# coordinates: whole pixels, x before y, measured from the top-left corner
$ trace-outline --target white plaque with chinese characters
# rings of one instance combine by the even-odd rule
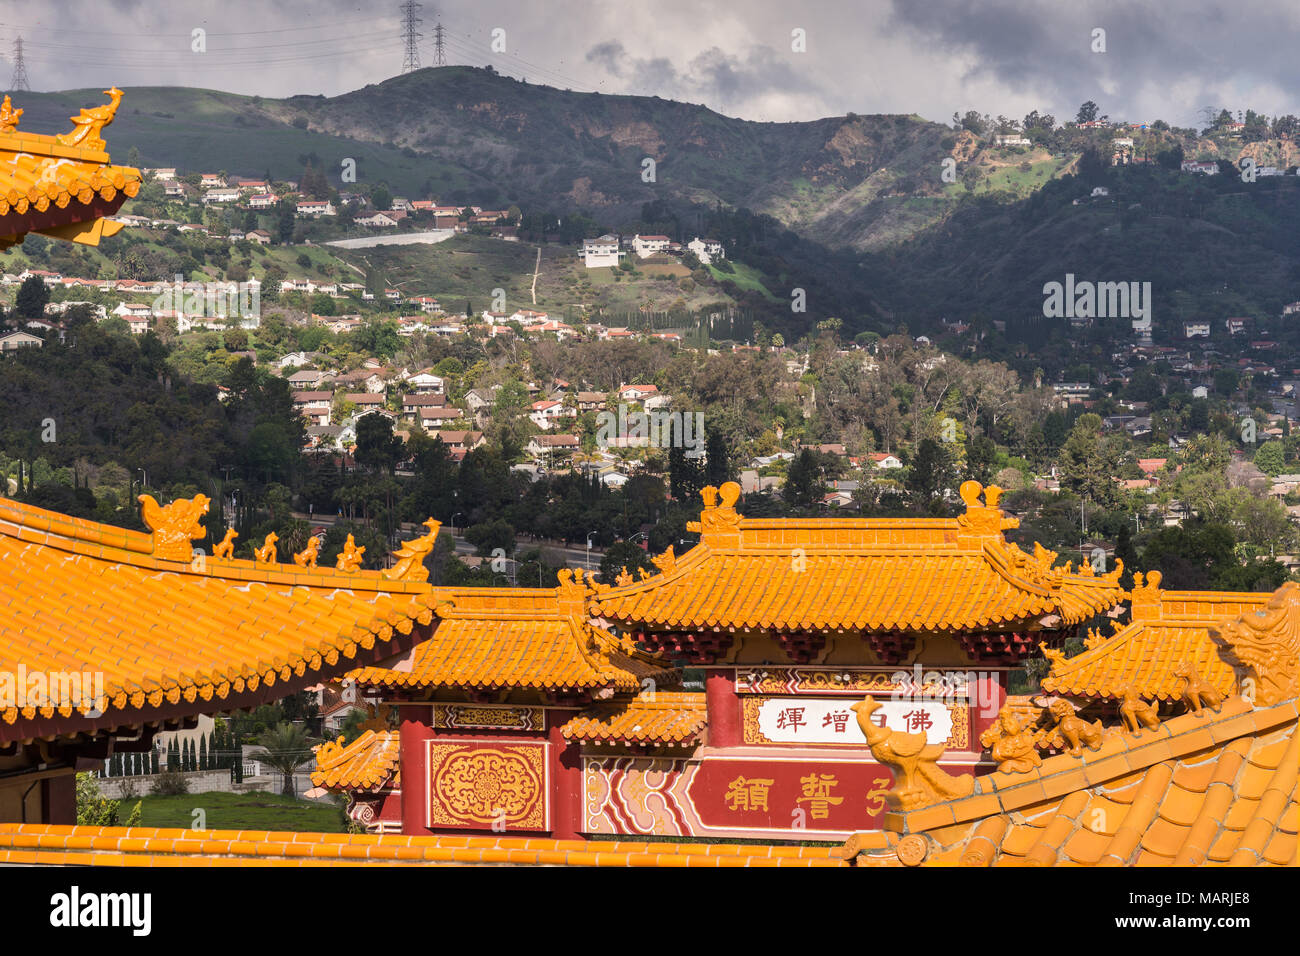
[[[797,698],[767,698],[758,702],[758,730],[771,742],[818,744],[852,744],[865,746],[865,738],[857,723],[857,714],[850,709],[851,700],[801,697]],[[875,723],[900,732],[911,733],[925,732],[928,743],[946,743],[953,731],[952,714],[945,702],[933,700],[882,699],[880,708],[872,715]]]

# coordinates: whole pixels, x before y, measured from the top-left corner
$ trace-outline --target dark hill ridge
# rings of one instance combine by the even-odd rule
[[[302,156],[314,155],[330,176],[344,157],[356,158],[360,183],[386,181],[394,191],[415,196],[428,192],[440,199],[580,210],[613,221],[638,213],[643,203],[657,199],[746,207],[771,214],[798,232],[828,244],[869,248],[898,237],[898,217],[890,217],[881,199],[901,178],[913,176],[912,186],[939,196],[938,165],[958,137],[947,127],[911,116],[846,116],[794,123],[759,123],[726,117],[701,106],[648,97],[579,93],[530,84],[474,67],[424,69],[335,97],[297,96],[281,100],[186,88],[127,88],[122,110],[109,133],[111,150],[121,157],[134,145],[143,164],[292,178],[300,174]],[[25,127],[64,129],[67,117],[103,97],[96,90],[21,95]],[[904,235],[931,221],[947,207],[940,202],[932,214],[914,218]],[[642,181],[642,161],[655,159],[656,183]],[[934,172],[925,182],[915,175],[922,166]]]

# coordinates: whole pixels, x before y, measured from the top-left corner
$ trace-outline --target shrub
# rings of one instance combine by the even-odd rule
[[[164,796],[182,795],[188,793],[188,782],[182,773],[178,771],[165,771],[158,775],[151,788],[151,793],[155,795]]]

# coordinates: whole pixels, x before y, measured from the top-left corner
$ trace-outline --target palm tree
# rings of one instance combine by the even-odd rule
[[[310,762],[313,756],[308,736],[301,727],[284,721],[265,731],[258,739],[261,749],[252,753],[251,757],[264,763],[284,776],[282,793],[287,796],[294,796],[293,774],[302,766]]]

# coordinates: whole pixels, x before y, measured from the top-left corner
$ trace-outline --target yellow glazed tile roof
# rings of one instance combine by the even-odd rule
[[[282,682],[312,683],[310,672],[335,672],[359,654],[402,637],[397,649],[410,645],[415,626],[432,624],[438,599],[426,586],[382,578],[378,572],[352,573],[206,557],[194,563],[157,557],[154,536],[72,518],[5,499],[0,503],[0,673],[34,675],[102,673],[104,701],[14,700],[0,712],[0,739],[13,735],[17,723],[95,714],[99,702],[104,711],[142,711],[185,702],[193,713],[218,711],[227,696]]]
[[[417,646],[402,666],[361,668],[348,675],[363,684],[389,688],[421,688],[452,687],[476,690],[526,688],[550,691],[636,690],[647,677],[663,682],[669,665],[634,648],[632,644],[588,623],[582,612],[585,591],[579,571],[576,583],[571,572],[561,571],[561,587],[552,590],[471,588],[439,591],[440,599],[451,602],[439,610],[440,622],[431,639]]]
[[[0,823],[0,864],[37,865],[156,866],[284,866],[429,865],[515,865],[623,867],[846,867],[834,848],[772,845],[686,844],[633,841],[593,841],[506,837],[426,836],[239,831],[72,826]]]
[[[338,791],[371,791],[400,786],[399,754],[399,733],[395,730],[379,730],[367,729],[349,744],[341,741],[324,744],[316,750],[316,768],[310,776],[315,786]]]
[[[1160,572],[1151,572],[1149,583],[1136,587],[1133,593],[1133,621],[1115,634],[1069,660],[1054,664],[1041,686],[1047,692],[1070,696],[1118,699],[1131,682],[1142,696],[1169,701],[1181,697],[1183,681],[1175,670],[1189,663],[1198,675],[1225,696],[1238,691],[1237,665],[1227,647],[1211,635],[1215,626],[1246,613],[1262,612],[1273,596],[1269,593],[1197,592],[1160,591]]]
[[[138,169],[110,164],[100,132],[110,123],[123,94],[115,88],[104,92],[110,97],[110,103],[80,111],[71,132],[54,136],[31,133],[19,128],[22,109],[14,106],[7,95],[0,106],[0,249],[21,241],[24,234],[31,231],[94,246],[102,236],[117,233],[122,224],[105,221],[102,217],[116,213],[126,198],[136,196],[143,179]]]
[[[1137,737],[1109,737],[1101,750],[1051,757],[1030,773],[995,773],[977,779],[972,796],[886,817],[887,846],[862,850],[851,840],[844,853],[859,865],[898,865],[909,849],[929,865],[1173,865],[1292,866],[1296,864],[1297,768],[1300,764],[1295,701],[1258,711],[1240,698],[1230,698],[1219,711],[1178,716]]]
[[[1239,695],[1225,696],[1204,677],[1189,678],[1165,711],[1182,706],[1182,713],[1162,720],[1150,699],[1159,685],[1135,672],[1119,705],[1120,727],[1083,720],[1058,698],[1047,703],[1057,733],[1075,737],[1074,747],[1044,759],[1032,751],[1032,723],[1004,711],[983,738],[1000,769],[974,780],[954,781],[932,767],[922,767],[923,787],[887,793],[887,846],[847,843],[843,853],[859,865],[931,864],[992,865],[1296,865],[1297,771],[1300,766],[1300,737],[1296,732],[1300,669],[1300,585],[1289,581],[1260,604],[1255,595],[1174,595],[1178,614],[1214,614],[1236,601],[1243,612],[1208,627],[1208,637],[1239,670]],[[1135,592],[1135,615],[1149,620],[1168,608],[1150,589],[1158,586],[1159,579]],[[888,732],[872,746],[872,754],[890,759]],[[1023,718],[1025,702],[1015,701]]]
[[[707,722],[706,694],[694,692],[647,691],[629,700],[608,704],[594,705],[584,715],[571,719],[560,730],[566,739],[587,743],[676,744],[694,743],[699,740]]]
[[[1011,628],[1050,616],[1067,626],[1111,609],[1126,597],[1116,572],[1103,577],[1051,566],[1056,555],[1040,548],[1032,556],[1004,539],[1002,531],[1017,524],[995,507],[1001,490],[990,486],[980,504],[981,486],[969,481],[962,488],[968,512],[956,519],[745,519],[733,509],[740,491],[734,483],[705,491],[706,508],[693,529],[701,531],[701,543],[678,559],[670,551],[656,560],[661,574],[613,587],[598,585],[591,613],[624,625],[675,630],[736,627],[777,630],[838,629],[863,630],[958,630]]]

